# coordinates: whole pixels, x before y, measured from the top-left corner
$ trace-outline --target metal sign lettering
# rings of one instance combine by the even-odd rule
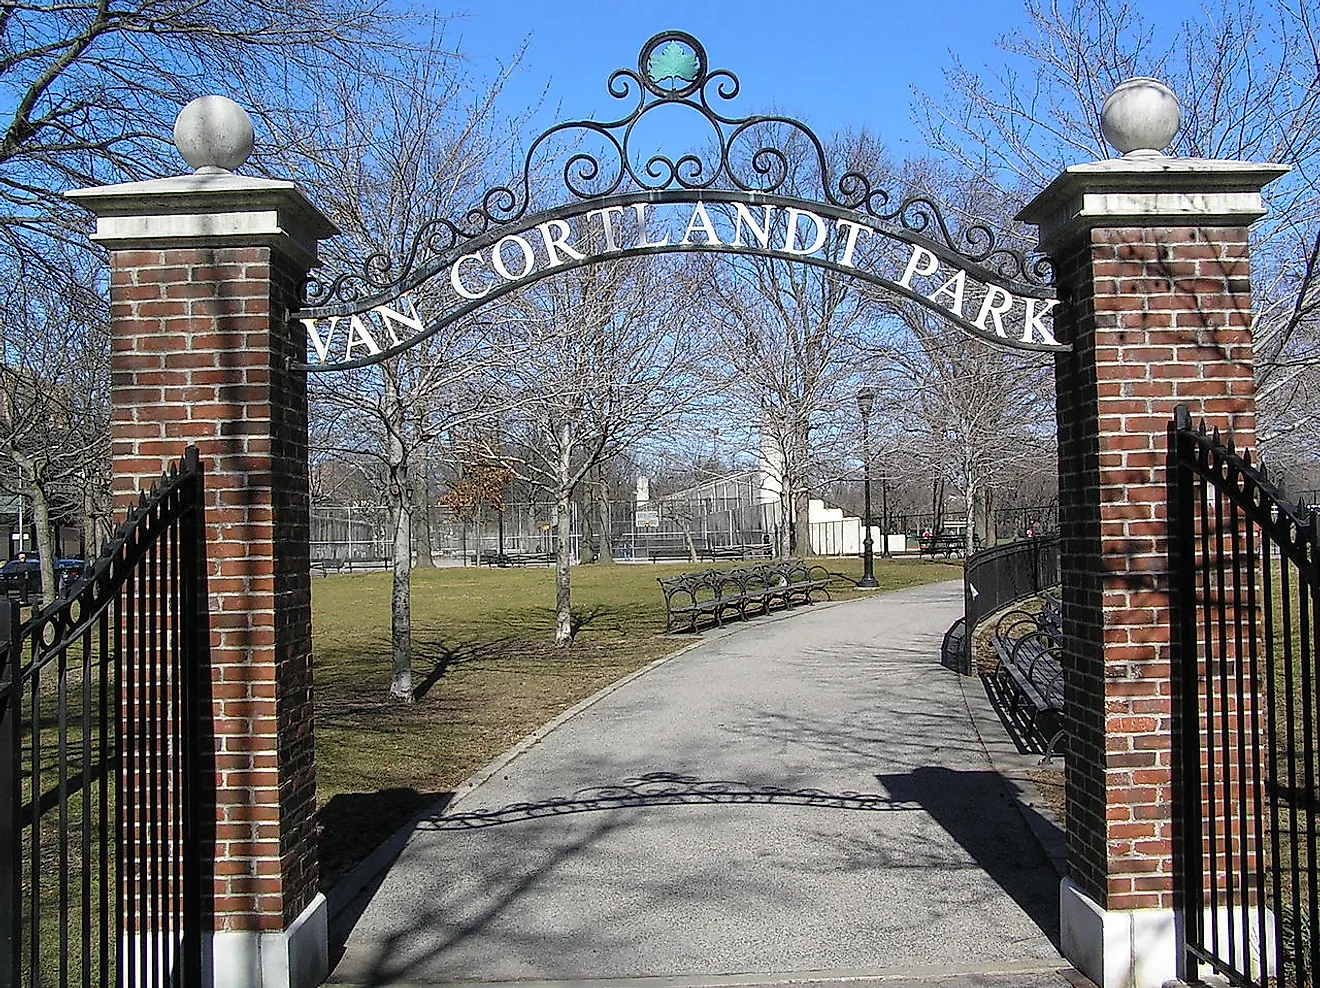
[[[669,32],[651,38],[641,50],[637,71],[619,69],[608,80],[611,97],[635,102],[630,113],[613,122],[576,121],[558,124],[536,138],[527,154],[520,183],[493,188],[460,220],[432,220],[396,266],[388,255],[372,255],[358,271],[308,282],[299,316],[309,335],[308,362],[297,367],[310,371],[345,369],[386,360],[504,296],[554,274],[620,258],[675,251],[715,252],[772,257],[818,266],[880,287],[927,307],[968,332],[1008,347],[1040,351],[1068,350],[1053,335],[1050,314],[1056,304],[1047,261],[1003,246],[991,228],[977,224],[953,233],[936,204],[924,197],[907,197],[890,210],[891,195],[859,171],[832,173],[823,145],[803,123],[784,116],[725,117],[715,107],[739,95],[738,79],[726,70],[709,71],[704,48],[688,34]],[[655,109],[677,105],[700,113],[716,137],[713,150],[673,158],[656,153],[641,163],[628,145],[638,120]],[[531,209],[533,165],[568,139],[562,172],[570,203],[548,210]],[[403,298],[426,284],[431,311],[421,313]],[[593,154],[581,148],[591,138],[604,149]]]

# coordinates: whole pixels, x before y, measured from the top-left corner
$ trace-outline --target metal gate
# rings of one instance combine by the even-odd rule
[[[1194,428],[1182,407],[1170,428],[1169,501],[1173,620],[1171,635],[1174,691],[1175,865],[1185,925],[1184,978],[1195,977],[1200,963],[1239,986],[1312,986],[1320,970],[1317,793],[1320,788],[1320,666],[1320,515],[1302,506],[1291,507],[1264,474],[1215,435]]]
[[[0,986],[191,986],[201,983],[201,941],[211,877],[206,867],[213,823],[213,776],[208,738],[210,683],[201,469],[195,447],[188,449],[181,463],[140,501],[84,578],[68,594],[21,623],[18,601],[0,601],[0,640],[0,717],[0,932]]]

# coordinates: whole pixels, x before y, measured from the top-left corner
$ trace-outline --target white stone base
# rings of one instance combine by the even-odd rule
[[[210,970],[205,972],[204,983],[212,988],[317,988],[329,975],[327,907],[324,895],[318,894],[287,930],[278,932],[224,931],[214,933],[204,948],[204,957],[210,961]]]
[[[1080,971],[1102,988],[1161,988],[1165,982],[1175,978],[1180,937],[1175,911],[1171,909],[1104,910],[1066,877],[1061,883],[1060,910],[1062,953]]]
[[[1207,944],[1221,957],[1228,957],[1231,943],[1234,963],[1240,969],[1247,965],[1245,973],[1259,983],[1267,973],[1271,980],[1279,975],[1279,954],[1275,926],[1275,915],[1271,909],[1264,909],[1266,951],[1261,951],[1260,906],[1247,906],[1247,941],[1243,950],[1242,908],[1232,911],[1221,907],[1214,916],[1208,908],[1203,913],[1203,934]],[[1207,982],[1214,972],[1209,966],[1202,964],[1198,975]],[[1217,925],[1217,935],[1212,935],[1212,928]]]
[[[1178,954],[1184,943],[1182,916],[1171,909],[1151,909],[1116,911],[1102,909],[1070,880],[1064,878],[1060,893],[1062,954],[1101,988],[1159,988],[1176,977]],[[1259,980],[1264,966],[1271,978],[1279,974],[1273,911],[1265,910],[1266,946],[1262,960],[1259,907],[1248,907],[1248,941],[1243,952],[1241,911],[1217,910],[1217,917],[1205,910],[1203,922],[1207,935],[1217,921],[1218,929],[1217,943],[1222,957],[1226,955],[1230,941],[1234,942],[1238,967],[1249,957],[1249,974]],[[1204,964],[1193,975],[1213,983],[1214,971]]]

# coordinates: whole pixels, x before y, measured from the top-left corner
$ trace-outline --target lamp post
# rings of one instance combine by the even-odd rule
[[[873,569],[873,540],[871,531],[870,466],[869,430],[869,416],[873,407],[875,395],[874,389],[867,387],[858,390],[857,397],[858,408],[862,418],[863,434],[862,446],[864,479],[864,514],[865,536],[863,542],[863,561],[864,569],[862,578],[857,585],[861,588],[878,588]]]

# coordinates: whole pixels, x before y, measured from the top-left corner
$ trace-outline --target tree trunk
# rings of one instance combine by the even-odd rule
[[[969,480],[966,496],[964,546],[965,555],[970,556],[974,549],[976,502],[978,494],[977,488]]]
[[[562,647],[570,646],[572,639],[571,586],[570,562],[571,508],[572,489],[569,482],[571,474],[571,425],[565,421],[559,427],[558,489],[556,493],[555,516],[556,534],[556,622],[555,645]]]
[[[393,545],[391,611],[392,653],[392,675],[390,695],[406,703],[412,703],[413,697],[411,650],[410,594],[411,548],[411,511],[406,496],[401,496],[393,507],[396,521]]]
[[[593,549],[597,542],[598,536],[596,529],[596,513],[591,502],[591,483],[586,483],[585,488],[587,503],[581,513],[582,523],[582,530],[579,548],[579,562],[583,564],[589,564],[595,561]]]
[[[106,538],[93,481],[89,478],[85,478],[82,494],[83,558],[89,560],[95,559],[99,555],[102,545]]]
[[[605,482],[602,472],[598,469],[597,484],[593,487],[596,495],[594,502],[596,518],[597,547],[596,564],[601,565],[614,565],[610,511]]]
[[[43,461],[23,456],[14,451],[10,454],[24,474],[28,493],[33,509],[32,524],[36,532],[36,550],[39,561],[43,605],[54,601],[56,588],[56,554],[51,530],[49,505],[43,485],[43,477],[45,465]],[[20,548],[23,543],[20,530]]]
[[[793,536],[791,518],[791,500],[786,486],[782,484],[779,493],[779,522],[777,536],[776,554],[780,558],[787,558],[792,554]]]
[[[796,537],[795,556],[805,557],[812,554],[809,504],[810,498],[810,492],[805,489],[800,489],[796,492],[793,503],[794,517],[794,530]]]
[[[555,642],[556,646],[567,647],[572,643],[571,582],[570,560],[571,539],[571,502],[568,493],[561,491],[555,505],[556,557],[556,619]]]
[[[385,374],[384,416],[387,428],[386,455],[389,478],[387,493],[393,524],[391,616],[392,674],[389,692],[392,697],[406,703],[413,701],[410,609],[410,575],[412,559],[412,534],[411,529],[412,495],[409,485],[407,451],[404,442],[405,416],[394,376],[387,370]]]
[[[49,505],[41,480],[42,465],[34,464],[31,471],[31,480],[29,492],[33,508],[33,521],[36,532],[43,604],[48,605],[55,599],[57,582],[56,563],[56,551],[51,529]]]
[[[416,567],[421,568],[434,568],[434,549],[430,507],[429,464],[429,446],[424,442],[418,445],[414,452],[414,462],[410,471],[415,495],[413,503],[413,526],[415,530],[416,546]]]
[[[682,525],[682,530],[685,542],[689,555],[689,562],[694,563],[698,562],[697,552],[691,532],[691,525],[685,521]]]

